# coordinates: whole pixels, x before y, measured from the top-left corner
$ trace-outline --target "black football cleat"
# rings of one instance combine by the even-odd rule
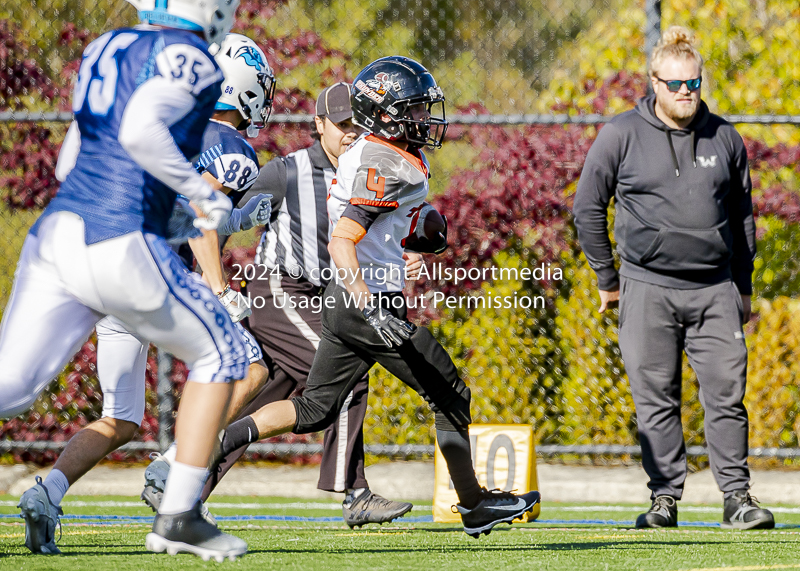
[[[637,529],[652,528],[662,528],[677,527],[677,516],[678,512],[676,498],[666,495],[662,495],[656,497],[652,502],[651,508],[646,512],[638,516],[635,525]]]
[[[734,491],[731,496],[724,501],[724,506],[723,521],[721,525],[722,529],[736,529],[740,530],[759,529],[773,529],[775,526],[774,516],[769,510],[760,507],[757,499],[751,496],[746,489]]]
[[[500,523],[511,523],[533,509],[536,504],[540,502],[540,494],[536,491],[532,491],[525,494],[517,495],[510,492],[495,490],[490,491],[482,488],[480,501],[474,508],[468,509],[459,504],[455,506],[455,511],[461,514],[465,533],[475,538],[484,533],[488,535],[494,526]]]
[[[369,523],[381,524],[390,522],[412,510],[413,504],[406,502],[399,502],[388,500],[377,494],[373,494],[370,490],[366,490],[350,503],[343,503],[343,517],[345,522],[350,528],[359,527]]]

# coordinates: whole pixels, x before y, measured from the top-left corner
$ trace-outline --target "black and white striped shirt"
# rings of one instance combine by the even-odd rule
[[[262,168],[257,179],[249,193],[273,193],[273,210],[277,212],[277,221],[274,213],[270,230],[263,235],[257,249],[255,261],[257,265],[264,265],[271,270],[278,268],[280,272],[293,278],[303,278],[318,286],[326,285],[321,279],[322,270],[330,267],[330,257],[327,249],[329,238],[329,221],[326,203],[328,190],[334,178],[336,170],[317,140],[312,146],[273,160]]]

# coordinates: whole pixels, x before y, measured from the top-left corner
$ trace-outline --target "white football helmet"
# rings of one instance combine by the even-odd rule
[[[219,43],[232,28],[239,0],[126,0],[138,9],[139,18],[142,22],[174,28],[203,32],[206,41],[210,44]]]
[[[216,110],[238,110],[245,122],[254,129],[262,129],[267,122],[272,106],[275,87],[275,78],[263,52],[252,39],[239,34],[227,34],[216,53],[215,58],[225,77],[222,87],[222,94],[216,105]],[[253,137],[252,129],[248,128],[248,133]]]

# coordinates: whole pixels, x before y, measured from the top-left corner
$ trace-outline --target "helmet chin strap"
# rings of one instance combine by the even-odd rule
[[[250,119],[243,118],[241,122],[237,125],[236,129],[240,131],[246,129],[246,134],[248,138],[254,138],[258,137],[260,129],[255,126]]]
[[[250,125],[251,127],[251,123],[250,119],[246,118],[243,117],[241,121],[236,125],[236,130],[244,130],[245,128],[249,128]]]
[[[253,125],[251,116],[252,112],[248,103],[254,99],[245,100],[244,95],[240,93],[239,97],[239,101],[243,111],[239,114],[242,116],[242,120],[237,127],[237,130],[247,129],[246,133],[248,138],[256,138],[258,135],[260,129],[259,129]]]

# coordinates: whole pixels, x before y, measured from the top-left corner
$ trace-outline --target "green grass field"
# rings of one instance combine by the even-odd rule
[[[417,505],[407,519],[381,527],[374,525],[352,531],[342,523],[340,505],[332,502],[302,502],[291,498],[215,498],[210,505],[222,528],[247,540],[251,552],[235,563],[221,564],[236,569],[285,569],[334,571],[340,569],[488,569],[499,571],[508,569],[587,570],[701,570],[751,571],[773,569],[800,569],[800,508],[781,507],[775,511],[780,527],[774,531],[730,532],[711,526],[721,519],[721,507],[684,507],[680,514],[681,528],[665,531],[633,531],[631,522],[644,506],[591,506],[575,504],[544,504],[539,523],[497,527],[491,535],[475,540],[465,535],[457,525],[431,523],[431,505]],[[0,496],[0,569],[119,570],[188,569],[220,566],[185,554],[174,557],[146,552],[143,545],[151,512],[130,497],[68,497],[64,503],[63,535],[58,543],[66,557],[32,556],[24,546],[24,525],[14,517],[16,497]]]

